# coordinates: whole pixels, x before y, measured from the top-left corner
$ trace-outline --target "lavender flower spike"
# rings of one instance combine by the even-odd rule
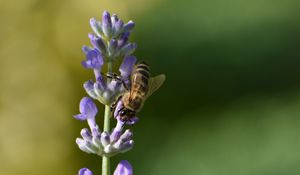
[[[134,21],[125,22],[115,14],[111,15],[108,11],[104,11],[102,15],[102,21],[98,21],[94,18],[90,18],[90,25],[93,31],[89,35],[91,46],[83,46],[82,51],[84,52],[86,59],[82,61],[82,65],[86,68],[94,71],[95,79],[88,80],[83,85],[89,97],[83,97],[80,102],[79,109],[80,113],[73,117],[79,120],[86,120],[90,128],[83,128],[80,133],[81,136],[75,139],[79,149],[87,153],[102,156],[102,175],[110,175],[110,157],[120,153],[124,153],[133,148],[134,144],[132,130],[125,129],[126,125],[134,125],[139,119],[132,113],[124,117],[124,108],[126,108],[122,96],[127,94],[130,88],[135,86],[134,81],[131,82],[132,72],[137,61],[136,57],[132,55],[138,44],[129,42],[129,38],[135,26]],[[133,168],[127,160],[122,160],[117,166],[113,175],[133,175]],[[93,100],[96,100],[105,105],[105,109],[103,117],[103,130],[97,125],[95,117],[99,111]],[[92,171],[86,168],[79,169],[78,175],[93,175]],[[115,62],[118,59],[124,59],[117,72],[114,71]],[[116,124],[114,128],[110,126],[112,115],[116,120]],[[161,75],[154,79],[149,79],[153,82],[159,78],[163,78],[161,84],[165,77]],[[148,84],[150,89],[152,83]],[[107,69],[102,67],[107,65]],[[114,111],[111,110],[113,107]]]
[[[113,175],[131,175],[133,174],[133,170],[131,165],[130,164],[127,160],[124,160],[120,161],[120,162],[115,170]]]
[[[80,168],[78,175],[93,175],[92,171],[90,171],[90,170],[86,168],[82,168],[81,170]]]
[[[80,114],[74,115],[74,119],[75,118],[79,120],[87,120],[88,124],[89,124],[90,128],[92,128],[96,127],[95,117],[98,111],[98,110],[92,99],[88,97],[83,97],[80,102],[79,111],[80,109]]]

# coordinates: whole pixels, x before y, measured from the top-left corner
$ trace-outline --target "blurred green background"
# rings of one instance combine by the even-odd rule
[[[93,155],[89,155],[80,151],[75,143],[75,138],[79,136],[80,129],[88,125],[73,119],[72,115],[78,113],[78,103],[85,94],[81,84],[92,77],[92,72],[84,70],[79,62],[85,58],[80,46],[89,44],[88,33],[92,31],[89,26],[89,18],[95,17],[99,20],[103,9],[118,14],[126,21],[132,19],[137,23],[132,39],[140,45],[134,54],[140,59],[146,60],[152,67],[153,74],[166,73],[167,80],[162,88],[149,99],[141,113],[139,123],[133,127],[136,145],[133,150],[113,158],[112,168],[122,159],[128,159],[134,167],[134,175],[271,175],[296,175],[300,174],[300,23],[300,1],[296,0],[212,0],[85,0],[21,0],[2,1],[0,3],[0,67],[0,174],[11,175],[61,175],[76,174],[81,167],[88,167],[100,175],[101,159]],[[97,120],[102,123],[100,116]],[[99,114],[103,113],[102,107]]]

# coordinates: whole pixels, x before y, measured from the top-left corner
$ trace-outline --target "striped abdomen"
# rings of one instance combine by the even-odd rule
[[[131,79],[131,88],[129,98],[127,102],[128,102],[127,107],[137,111],[141,108],[143,102],[146,95],[147,95],[148,89],[148,83],[150,75],[150,69],[148,65],[144,62],[143,62],[136,64],[134,71],[132,72]]]

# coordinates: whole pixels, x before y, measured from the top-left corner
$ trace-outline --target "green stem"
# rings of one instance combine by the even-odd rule
[[[112,72],[113,64],[110,60],[107,64],[108,66],[108,72]]]
[[[110,130],[110,118],[112,114],[111,110],[109,105],[105,105],[104,121],[103,130],[104,131],[109,132]],[[110,175],[110,158],[104,155],[103,154],[102,161],[102,175]],[[112,62],[108,62],[108,72],[112,72],[112,68],[113,66]]]
[[[105,109],[104,120],[104,124],[103,131],[109,132],[110,130],[110,118],[112,113],[109,105],[105,105]]]
[[[102,159],[102,175],[110,175],[110,158],[106,156],[103,156]]]

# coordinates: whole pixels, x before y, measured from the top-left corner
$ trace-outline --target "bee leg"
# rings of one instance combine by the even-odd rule
[[[111,72],[106,72],[108,73],[104,74],[103,73],[101,74],[107,78],[117,81],[121,82],[122,81],[123,81],[121,76],[115,73]]]
[[[111,112],[115,112],[114,111],[116,107],[118,102],[121,100],[122,96],[122,95],[118,97],[116,101],[112,103],[110,107],[111,111]]]
[[[122,83],[123,87],[127,90],[125,91],[130,91],[130,89],[126,84],[124,80],[122,80]]]
[[[113,114],[116,107],[116,104],[118,103],[115,102],[111,104],[110,109],[112,113],[113,111]]]
[[[126,85],[125,80],[123,80],[121,76],[115,73],[109,72],[105,74],[101,73],[101,74],[107,78],[117,81],[121,82],[124,88],[128,91],[131,89]]]

